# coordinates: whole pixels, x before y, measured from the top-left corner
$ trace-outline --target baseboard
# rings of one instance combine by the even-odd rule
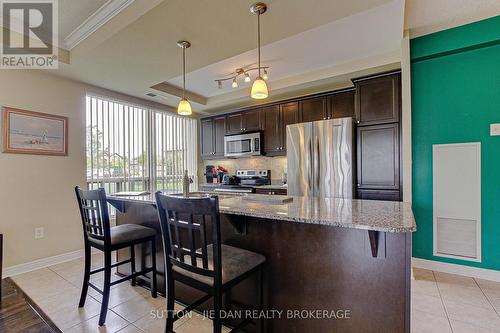
[[[500,282],[500,271],[481,268],[448,263],[418,258],[412,258],[412,266],[418,268],[436,271],[446,273],[455,274],[469,277],[478,278],[493,281]]]
[[[50,257],[40,259],[26,263],[21,264],[8,267],[6,267],[3,273],[3,277],[9,277],[25,273],[57,264],[73,260],[80,258],[84,256],[84,251],[82,249]],[[94,253],[94,251],[91,252]]]

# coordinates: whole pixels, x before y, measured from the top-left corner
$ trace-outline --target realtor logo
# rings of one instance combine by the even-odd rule
[[[2,36],[2,40],[0,54],[0,68],[5,69],[58,69],[58,40],[57,36],[58,26],[57,0],[34,0],[30,1],[12,0],[0,0]]]

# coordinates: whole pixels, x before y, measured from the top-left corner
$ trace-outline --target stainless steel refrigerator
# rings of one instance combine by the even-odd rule
[[[353,165],[354,161],[353,144],[353,118],[341,118],[336,119],[288,125],[286,129],[287,151],[287,177],[288,195],[297,196],[353,198]]]

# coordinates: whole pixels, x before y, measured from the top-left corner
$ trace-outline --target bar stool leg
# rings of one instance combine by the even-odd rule
[[[151,278],[152,276],[151,283],[151,296],[154,298],[158,297],[157,296],[157,278],[156,273],[157,275],[156,266],[156,241],[154,237],[151,242],[151,255],[152,267]]]
[[[79,302],[79,306],[80,308],[84,307],[88,290],[88,285],[90,277],[91,261],[91,252],[90,247],[87,243],[85,246],[85,256],[84,261],[85,259],[84,268],[84,276],[82,286],[81,296]]]
[[[257,279],[258,287],[257,285],[258,291],[257,298],[258,308],[260,311],[264,310],[264,306],[263,277],[263,267],[261,267],[260,269],[259,267]],[[265,319],[260,316],[257,322],[257,332],[259,333],[263,333],[265,328]]]
[[[213,330],[214,333],[221,333],[222,329],[221,312],[220,314],[222,307],[222,297],[221,290],[218,288],[214,288],[214,295],[213,299],[214,307]]]
[[[104,325],[106,318],[108,307],[111,283],[111,251],[106,251],[104,254],[105,258],[104,262],[105,266],[104,275],[104,284],[102,301],[99,322],[99,326]]]
[[[174,283],[174,279],[171,273],[172,273],[172,269],[168,269],[169,273],[166,274],[167,284],[167,319],[165,331],[167,333],[173,333],[174,315],[175,296]]]
[[[134,274],[136,273],[136,269],[135,254],[135,245],[131,245],[133,246],[130,246],[131,265],[131,273]],[[131,284],[132,286],[136,286],[136,279],[134,276],[131,280]]]

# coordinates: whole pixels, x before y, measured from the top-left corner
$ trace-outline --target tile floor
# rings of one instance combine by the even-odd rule
[[[414,268],[414,280],[412,280],[412,333],[487,333],[500,332],[500,283],[478,279]]]
[[[13,277],[13,279],[44,311],[63,332],[76,333],[80,332],[125,333],[163,333],[165,318],[153,319],[150,312],[165,309],[164,298],[153,299],[148,291],[139,287],[133,287],[124,282],[112,288],[106,325],[100,328],[97,324],[101,298],[98,293],[91,289],[84,309],[77,309],[83,271],[83,259],[79,259]],[[465,333],[469,332],[480,333],[500,332],[500,283],[419,269],[415,268],[412,283],[412,333]],[[175,329],[177,333],[197,333],[212,332],[211,321],[197,314],[192,314],[191,318],[185,318],[176,322]],[[102,267],[102,256],[95,254],[93,258],[93,267]],[[102,284],[102,274],[91,277],[96,285]]]

